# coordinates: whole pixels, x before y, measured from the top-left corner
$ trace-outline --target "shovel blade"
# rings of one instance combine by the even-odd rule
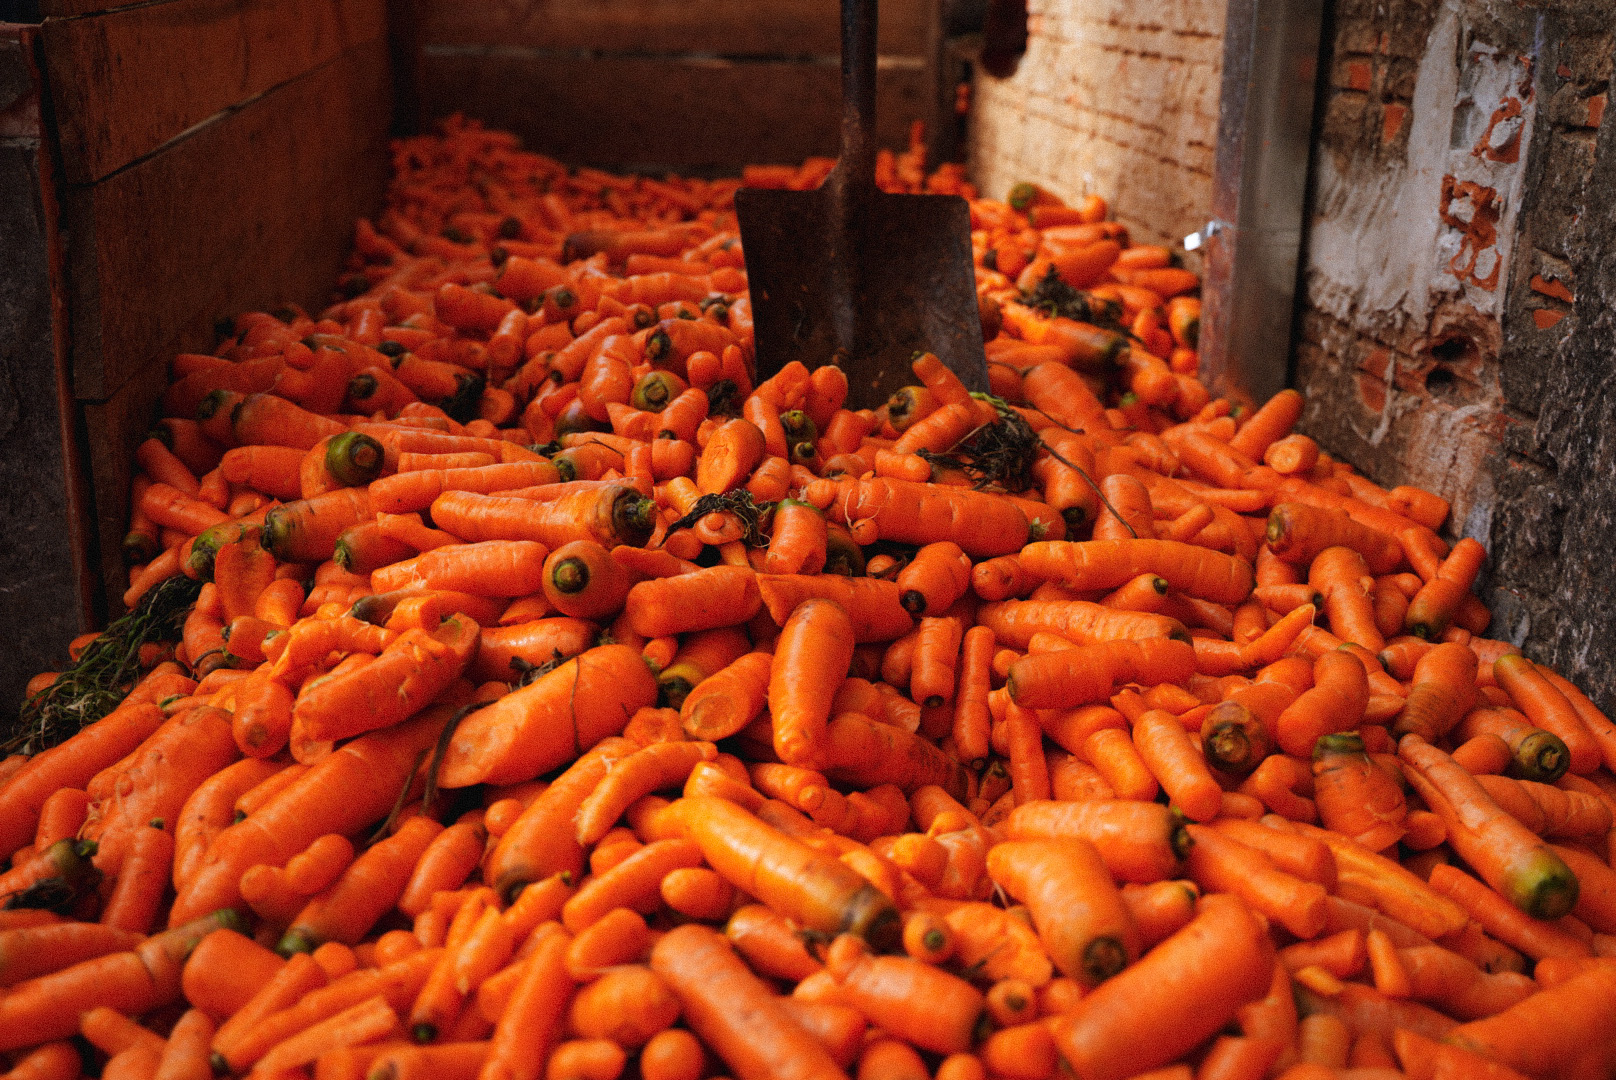
[[[917,353],[932,351],[973,391],[989,390],[971,254],[969,208],[958,196],[894,194],[871,190],[844,210],[828,187],[816,191],[740,190],[735,194],[752,300],[759,379],[766,378],[794,359],[811,369],[832,362],[842,367],[849,378],[849,408],[877,408],[897,389],[916,382],[910,363]]]

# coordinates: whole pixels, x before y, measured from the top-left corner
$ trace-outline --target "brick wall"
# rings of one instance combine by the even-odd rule
[[[1033,180],[1070,199],[1094,191],[1105,196],[1140,241],[1172,243],[1205,224],[1210,198],[1222,54],[1223,4],[1217,0],[1174,0],[1146,5],[1117,0],[1030,0],[1028,49],[1014,75],[1003,80],[980,74],[975,79],[970,140],[970,166],[984,194],[1002,198],[1013,182]]]
[[[1550,11],[1468,2],[1342,0],[1326,33],[1328,87],[1315,149],[1295,382],[1310,398],[1301,426],[1380,483],[1419,483],[1453,501],[1449,535],[1477,537],[1491,554],[1480,590],[1495,612],[1489,635],[1510,640],[1572,678],[1608,710],[1616,708],[1616,574],[1609,551],[1616,528],[1616,262],[1616,126],[1604,116],[1611,85],[1613,37],[1604,0],[1573,0]]]

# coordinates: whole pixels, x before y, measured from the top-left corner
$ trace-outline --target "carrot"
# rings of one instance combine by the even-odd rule
[[[977,610],[978,623],[993,630],[998,641],[1012,647],[1026,648],[1035,632],[1044,631],[1056,634],[1079,646],[1125,639],[1177,638],[1185,641],[1189,636],[1182,623],[1163,615],[1122,611],[1083,601],[1030,599],[1025,601],[1012,600],[986,604]]]
[[[615,763],[601,783],[580,805],[576,816],[578,840],[581,847],[591,847],[608,831],[630,804],[642,796],[658,790],[682,784],[695,764],[701,761],[711,761],[718,751],[711,743],[691,742],[674,742],[650,745]]]
[[[605,775],[610,763],[633,752],[637,747],[626,739],[606,738],[581,756],[531,803],[504,834],[488,858],[483,878],[503,896],[513,896],[530,882],[540,882],[559,872],[575,878],[583,867],[583,854],[577,843],[571,821],[582,802]]]
[[[142,933],[115,926],[90,923],[63,922],[36,926],[21,926],[0,930],[0,986],[9,986],[65,969],[95,958],[132,949],[142,941]]]
[[[1477,775],[1477,783],[1503,808],[1534,832],[1547,837],[1602,837],[1610,829],[1611,808],[1599,794],[1499,776]]]
[[[1599,746],[1602,758],[1616,761],[1616,725],[1580,690],[1567,680],[1543,665],[1534,665],[1535,669],[1556,689],[1564,696]],[[1471,646],[1474,650],[1483,639],[1471,638]],[[1482,664],[1486,665],[1485,652],[1477,652],[1483,657]],[[1496,657],[1493,664],[1496,670]]]
[[[1343,639],[1354,642],[1373,652],[1381,651],[1385,643],[1376,624],[1369,589],[1371,583],[1363,557],[1350,548],[1337,546],[1324,549],[1313,559],[1309,571],[1308,583],[1324,597],[1324,609],[1333,632]]]
[[[1473,1077],[1477,1080],[1525,1080],[1525,1074],[1456,1045],[1440,1043],[1407,1029],[1397,1029],[1391,1036],[1404,1074],[1414,1080],[1443,1080],[1447,1077]]]
[[[1323,931],[1326,919],[1324,887],[1317,882],[1306,881],[1277,869],[1267,855],[1218,830],[1192,824],[1188,826],[1192,843],[1186,861],[1189,876],[1206,891],[1232,891],[1256,910],[1279,922],[1299,938],[1313,938]]]
[[[894,640],[913,628],[913,620],[900,603],[901,591],[894,582],[868,577],[845,577],[835,574],[805,575],[778,575],[765,573],[757,575],[757,584],[765,607],[776,624],[783,626],[798,607],[810,599],[819,598],[831,600],[852,619],[854,640],[859,643]]]
[[[398,904],[415,866],[431,842],[444,830],[432,819],[419,817],[408,820],[394,835],[366,850],[332,885],[311,898],[281,939],[278,948],[284,954],[310,951],[329,940],[351,945],[357,943],[383,914]]]
[[[190,919],[196,910],[214,910],[237,902],[241,873],[254,864],[283,865],[291,856],[307,847],[316,838],[331,833],[352,833],[384,816],[397,800],[399,790],[414,771],[420,754],[436,741],[449,713],[434,707],[395,727],[365,735],[342,746],[287,785],[265,806],[217,836],[203,864],[179,893],[170,914],[170,925]]]
[[[1425,639],[1439,639],[1467,596],[1485,558],[1485,549],[1474,539],[1467,537],[1460,540],[1442,562],[1435,575],[1410,599],[1406,620],[1408,632]]]
[[[898,944],[902,924],[890,902],[863,878],[833,858],[813,850],[769,826],[730,802],[709,797],[687,797],[673,804],[674,821],[684,833],[698,844],[707,862],[738,889],[756,898],[805,927],[830,933],[847,932],[859,934],[880,948]]]
[[[1466,713],[1453,730],[1456,737],[1469,740],[1488,734],[1498,737],[1510,748],[1512,760],[1508,768],[1510,775],[1545,783],[1552,783],[1564,775],[1570,763],[1569,753],[1560,737],[1529,724],[1524,715],[1512,709],[1479,706]]]
[[[820,480],[809,486],[807,500],[824,508],[830,521],[851,524],[868,520],[880,538],[904,543],[925,544],[946,541],[957,543],[972,559],[1010,554],[1022,548],[1029,536],[1030,526],[1022,510],[1009,501],[963,488],[878,477],[868,480]]]
[[[174,833],[160,826],[135,829],[117,874],[116,884],[101,913],[100,923],[144,934],[150,932],[157,924],[161,906],[171,873],[174,853]]]
[[[430,633],[419,629],[408,630],[387,646],[376,660],[364,667],[301,691],[293,710],[293,722],[303,726],[309,737],[321,740],[341,739],[398,723],[438,696],[465,668],[476,645],[479,629],[471,620],[456,617],[446,620]]]
[[[14,1050],[77,1034],[80,1014],[100,1005],[128,1015],[139,1015],[176,999],[180,992],[181,972],[185,957],[200,939],[221,926],[241,926],[240,915],[225,910],[149,938],[127,951],[111,952],[14,985],[0,999],[0,1049]]]
[[[574,489],[556,498],[538,501],[510,494],[496,495],[448,491],[434,499],[430,513],[437,526],[467,541],[496,540],[533,540],[552,549],[575,539],[593,539],[609,549],[620,544],[640,546],[651,536],[653,503],[629,485],[611,483]]]
[[[1602,965],[1531,996],[1493,1016],[1460,1025],[1448,1033],[1448,1039],[1457,1046],[1474,1051],[1504,1065],[1532,1075],[1594,1075],[1608,1069],[1610,1050],[1604,1024],[1610,1003],[1616,999],[1616,969]],[[1577,1059],[1584,1059],[1583,1071],[1577,1072]]]
[[[1362,738],[1353,733],[1337,733],[1320,737],[1313,752],[1314,796],[1325,827],[1354,838],[1372,851],[1383,851],[1403,836],[1407,808],[1398,782],[1365,755]]]
[[[1240,900],[1226,896],[1203,897],[1194,920],[1133,965],[1083,998],[1071,1012],[1049,1021],[1061,1058],[1086,1080],[1120,1079],[1174,1060],[1220,1029],[1244,1003],[1262,996],[1271,981],[1272,954],[1265,935]]]
[[[1555,918],[1572,910],[1577,898],[1577,879],[1556,854],[1500,808],[1478,783],[1448,756],[1415,735],[1404,735],[1397,747],[1410,783],[1447,825],[1449,843],[1495,890],[1522,911],[1539,919]]]
[[[1307,565],[1325,548],[1344,545],[1362,555],[1371,573],[1384,574],[1393,570],[1403,561],[1403,551],[1397,540],[1383,532],[1358,522],[1341,509],[1318,507],[1299,502],[1282,502],[1273,509],[1268,520],[1266,539],[1271,550],[1284,561],[1296,566]]]
[[[1137,959],[1141,949],[1140,935],[1096,847],[1080,836],[1067,836],[1057,839],[1019,840],[996,844],[988,854],[988,869],[995,882],[1017,899],[1025,902],[1056,966],[1064,973],[1092,985],[1106,980]]]
[[[1136,682],[1149,685],[1187,681],[1194,672],[1194,649],[1183,642],[1163,637],[1138,641],[1106,641],[1023,658],[1012,666],[1006,682],[1011,697],[1017,704],[1033,708],[1066,708],[1107,699],[1116,683]]]
[[[1249,562],[1192,545],[1164,540],[1110,540],[1082,542],[1040,542],[1027,545],[1020,554],[1021,565],[1030,572],[1076,590],[1115,588],[1148,571],[1167,580],[1171,587],[1192,596],[1226,604],[1240,604],[1251,591],[1253,578]]]
[[[1195,821],[1208,821],[1217,816],[1222,806],[1221,790],[1202,757],[1196,752],[1178,718],[1160,710],[1150,710],[1141,715],[1133,727],[1133,742],[1146,766],[1183,813]]]
[[[645,637],[657,637],[741,624],[757,613],[763,602],[759,590],[762,578],[749,567],[715,566],[690,573],[638,582],[628,590],[623,609],[628,625]]]
[[[1010,839],[1080,838],[1092,844],[1114,879],[1126,882],[1144,883],[1162,880],[1177,873],[1189,841],[1182,822],[1161,804],[1128,800],[1097,800],[1082,803],[1032,802],[1016,807],[1005,824]]]
[[[620,732],[637,709],[655,703],[656,681],[636,650],[624,645],[604,645],[588,651],[568,661],[524,687],[467,716],[456,728],[443,758],[439,783],[450,788],[480,783],[511,783],[529,779],[562,764],[609,736]]]
[[[1569,771],[1580,775],[1593,772],[1602,761],[1601,743],[1595,739],[1577,711],[1560,691],[1527,659],[1518,655],[1504,655],[1494,662],[1494,677],[1498,686],[1504,690],[1533,724],[1556,735],[1565,743],[1570,756]]]
[[[1468,647],[1445,642],[1429,649],[1416,663],[1408,698],[1392,729],[1396,736],[1413,733],[1429,741],[1438,741],[1476,704],[1476,656]]]
[[[1321,736],[1354,728],[1362,721],[1369,695],[1367,677],[1362,663],[1342,649],[1322,654],[1314,663],[1314,684],[1281,712],[1276,721],[1276,740],[1285,753],[1304,758],[1311,756],[1316,742]]]
[[[570,1006],[570,1029],[585,1039],[606,1039],[626,1049],[638,1049],[648,1043],[653,1036],[671,1026],[680,1013],[681,1002],[661,977],[645,966],[623,965],[609,970],[580,990]]]
[[[747,968],[718,933],[697,924],[688,924],[669,932],[653,947],[650,966],[679,996],[686,1024],[722,1059],[738,1080],[760,1080],[777,1077],[806,1080],[844,1076],[828,1053],[782,1008],[771,989]]]

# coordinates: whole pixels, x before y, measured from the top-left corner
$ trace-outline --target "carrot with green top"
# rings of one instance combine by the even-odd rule
[[[1342,648],[1322,654],[1315,662],[1313,685],[1282,711],[1276,721],[1276,740],[1285,753],[1304,759],[1309,758],[1319,737],[1336,732],[1352,730],[1362,722],[1369,695],[1369,686],[1363,663]]]
[[[1576,903],[1578,888],[1577,878],[1543,842],[1501,809],[1472,776],[1441,751],[1415,735],[1405,735],[1397,745],[1410,783],[1447,825],[1449,843],[1495,890],[1524,912],[1538,919],[1553,919],[1570,911]]]
[[[620,544],[642,546],[652,535],[654,503],[625,483],[586,487],[543,502],[507,495],[486,495],[469,492],[446,492],[432,501],[431,514],[435,525],[467,541],[502,540],[534,540],[552,549],[576,539],[593,539],[609,549]]]
[[[317,563],[333,557],[338,539],[345,530],[363,521],[372,520],[374,512],[365,489],[341,488],[310,499],[288,503],[269,510],[264,519],[261,542],[277,559],[286,562]]]
[[[439,782],[449,789],[479,783],[513,783],[530,779],[571,760],[606,737],[621,732],[635,711],[656,701],[656,681],[637,650],[615,643],[594,648],[568,661],[533,682],[466,716],[456,728],[443,758]]]
[[[466,667],[477,644],[479,628],[468,619],[456,617],[444,621],[434,631],[408,630],[387,646],[376,660],[363,668],[303,690],[293,709],[293,722],[302,724],[311,739],[328,740],[344,738],[399,723],[437,697]]]
[[[1452,730],[1456,738],[1467,741],[1490,733],[1502,740],[1511,750],[1511,761],[1507,768],[1508,775],[1551,784],[1565,774],[1570,762],[1569,752],[1559,737],[1530,723],[1525,716],[1514,709],[1484,706],[1470,709]]]

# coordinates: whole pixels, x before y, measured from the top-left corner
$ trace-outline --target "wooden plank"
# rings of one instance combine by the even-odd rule
[[[292,300],[314,309],[324,305],[351,243],[354,220],[379,208],[389,169],[387,142],[390,106],[386,42],[378,38],[212,122],[159,153],[92,186],[68,188],[63,206],[68,229],[75,390],[80,398],[105,400],[132,377],[155,378],[178,351],[211,347],[216,319]]]
[[[220,110],[238,104],[328,62],[353,45],[381,37],[385,32],[385,0],[172,0],[81,18],[48,20],[43,27],[46,60],[58,126],[65,179],[72,184],[97,180],[149,153]]]
[[[840,73],[836,62],[739,62],[662,58],[565,59],[548,55],[428,48],[419,56],[418,90],[425,119],[459,111],[520,135],[528,148],[566,161],[645,170],[665,166],[684,171],[734,172],[748,162],[797,162],[810,155],[836,155],[840,141]],[[927,86],[925,66],[919,62],[883,67],[878,76],[878,141],[896,150],[906,146],[909,120],[930,117],[934,95]]]
[[[0,655],[0,737],[10,733],[28,678],[64,664],[69,641],[88,627],[86,561],[79,557],[83,507],[80,500],[72,438],[73,405],[57,378],[58,325],[52,303],[50,255],[54,229],[44,180],[50,163],[39,131],[34,27],[0,26],[0,252],[4,252],[4,272],[0,274],[0,537],[0,625],[8,628]]]
[[[839,55],[839,6],[832,0],[592,0],[487,0],[473,4],[460,0],[410,0],[422,44],[495,45],[563,51],[585,50],[611,54],[663,54],[696,53],[723,56],[793,57]],[[923,53],[936,0],[881,0],[879,8],[879,50],[888,54],[914,56]]]
[[[125,611],[120,598],[128,585],[128,571],[122,558],[122,543],[128,528],[135,447],[150,433],[167,377],[167,363],[152,363],[142,378],[131,379],[107,402],[84,403],[81,407],[89,455],[90,495],[96,510],[94,529],[94,571],[98,576],[101,595],[96,597],[109,620]]]

